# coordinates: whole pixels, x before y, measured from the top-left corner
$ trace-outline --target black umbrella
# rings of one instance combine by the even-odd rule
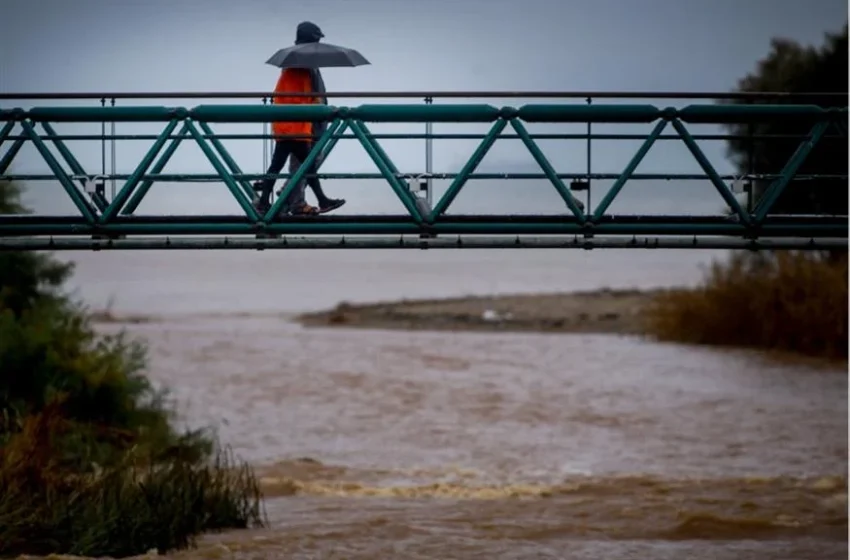
[[[352,67],[371,64],[356,50],[325,43],[314,42],[310,43],[298,44],[277,51],[266,63],[280,68],[311,68],[334,67]]]

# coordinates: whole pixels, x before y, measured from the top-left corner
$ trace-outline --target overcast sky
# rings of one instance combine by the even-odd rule
[[[328,42],[356,48],[371,61],[371,66],[324,70],[325,80],[330,91],[433,90],[730,90],[768,51],[771,38],[781,35],[807,43],[821,43],[824,32],[839,30],[847,18],[847,0],[216,0],[0,0],[0,89],[4,91],[156,91],[272,90],[278,71],[263,63],[275,50],[292,44],[297,23],[309,19],[322,27]],[[349,142],[328,161],[327,171],[374,170],[362,149]],[[435,142],[436,170],[456,171],[474,147],[468,143]],[[594,171],[619,173],[638,144],[619,150],[594,145]],[[423,171],[423,141],[385,145],[403,171]],[[544,147],[562,172],[584,171],[584,146],[559,152],[556,144]],[[245,169],[260,173],[263,161],[259,141],[227,144]],[[678,147],[673,163],[670,154],[660,151],[661,160],[647,159],[654,168],[688,172],[697,169]],[[168,169],[209,171],[197,149],[186,146]],[[118,145],[118,172],[128,173],[146,148]],[[516,153],[519,143],[507,142],[492,155],[511,164],[528,161]],[[73,146],[87,168],[100,169],[100,144],[87,150]],[[714,163],[723,168],[723,146],[706,149]],[[22,154],[15,170],[31,173],[30,152]],[[117,132],[154,131],[149,127],[119,125]],[[339,104],[357,104],[359,100],[335,100]],[[191,106],[202,101],[178,102]]]

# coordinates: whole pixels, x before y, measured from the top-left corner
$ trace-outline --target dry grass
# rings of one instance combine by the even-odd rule
[[[735,254],[728,262],[713,264],[702,284],[695,289],[671,291],[658,295],[645,310],[647,332],[659,339],[678,342],[760,348],[837,360],[846,360],[848,353],[848,267],[846,254],[837,259],[810,252],[782,252],[772,255]]]

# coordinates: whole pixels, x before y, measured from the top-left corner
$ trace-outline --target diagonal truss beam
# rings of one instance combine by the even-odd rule
[[[150,170],[151,174],[159,174],[163,170],[174,154],[182,141],[189,133],[186,123],[184,122],[176,138],[172,139],[168,146],[159,159]],[[154,182],[150,179],[144,179],[132,195],[126,205],[124,205],[120,212],[123,215],[130,215],[134,213]]]
[[[319,141],[308,159],[291,178],[273,209],[261,218],[267,223],[275,218],[284,201],[312,165],[324,159],[335,146],[343,129],[350,128],[416,223],[437,223],[509,123],[580,224],[597,221],[603,217],[667,126],[671,124],[722,198],[742,223],[758,229],[816,145],[832,127],[844,137],[847,133],[846,120],[832,118],[818,122],[797,149],[750,213],[745,210],[706,157],[684,123],[704,122],[694,118],[694,111],[665,113],[590,216],[583,213],[577,201],[514,111],[497,111],[490,130],[428,216],[422,215],[415,196],[407,187],[400,172],[364,122],[354,117],[358,112],[341,112]],[[93,196],[88,200],[85,178],[81,189],[77,186],[80,176],[87,177],[83,168],[46,119],[54,113],[42,109],[32,112],[33,117],[6,121],[0,129],[0,147],[5,147],[17,121],[25,130],[0,157],[0,176],[4,173],[27,140],[33,143],[84,219],[102,225],[112,223],[118,214],[132,214],[154,181],[145,177],[149,167],[155,162],[152,173],[159,174],[182,140],[191,135],[250,220],[260,219],[250,202],[254,190],[241,176],[245,175],[206,122],[193,120],[194,112],[165,113],[165,118],[155,117],[169,124],[129,177],[119,193],[111,202]],[[177,125],[183,123],[179,138],[173,139],[164,154],[160,153]],[[562,118],[561,122],[575,122],[576,116],[560,117],[556,115],[552,119]],[[59,123],[76,119],[56,113]],[[42,123],[45,133],[41,137],[35,129],[36,123]],[[48,147],[52,141],[61,157],[56,157]],[[63,167],[70,167],[73,176],[66,172]],[[351,116],[351,120],[341,120],[343,115]],[[813,113],[814,120],[824,118]]]
[[[53,142],[60,154],[74,174],[78,176],[80,185],[84,192],[88,193],[89,182],[96,182],[100,177],[90,177],[70,150],[49,123],[45,121],[41,123],[46,134],[46,138]],[[108,204],[102,193],[96,190],[90,193],[92,200],[99,211],[102,212],[107,208]]]
[[[639,165],[667,126],[668,121],[665,119],[659,121],[636,153],[626,167],[600,202],[593,214],[594,221],[598,221],[606,212]]]
[[[796,175],[799,168],[823,136],[829,127],[830,122],[820,122],[815,124],[808,135],[800,144],[797,149],[792,155],[780,173],[780,177],[771,184],[756,205],[754,212],[754,216],[756,223],[762,222],[770,210],[775,204],[790,182]]]
[[[131,174],[129,178],[116,195],[114,199],[104,211],[100,219],[100,224],[105,224],[115,217],[121,209],[126,203],[133,192],[138,185],[142,177],[148,170],[172,133],[177,126],[179,120],[173,119],[166,126],[152,146],[149,149],[139,164]]]
[[[14,127],[15,123],[14,121],[8,121],[3,127],[0,131],[0,148],[8,137]]]
[[[361,122],[357,120],[351,120],[349,126],[379,170],[403,204],[410,215],[417,224],[422,224],[424,218],[421,214],[409,195],[407,187],[402,184],[397,175],[397,168],[395,174],[393,170],[395,167],[386,154],[374,139],[370,138],[364,129]]]
[[[357,122],[359,127],[363,132],[377,153],[385,163],[395,179],[394,183],[400,187],[400,191],[409,202],[412,207],[417,209],[417,215],[420,215],[414,194],[409,189],[402,181],[403,174],[399,170],[392,160],[380,144],[374,137],[364,121],[358,120]],[[423,220],[427,216],[421,216]]]
[[[27,137],[32,141],[36,148],[66,192],[72,201],[86,221],[93,224],[96,220],[96,210],[92,208],[71,180],[35,130],[31,122],[27,120],[22,120],[21,125]],[[0,169],[0,173],[6,170]]]
[[[730,209],[734,211],[742,223],[749,224],[752,220],[730,190],[720,177],[692,136],[681,121],[677,118],[673,118],[671,122],[674,128],[681,138],[702,169],[708,176],[711,182]]]
[[[477,147],[443,195],[434,207],[428,219],[432,223],[444,214],[468,180],[469,176],[473,173],[490,150],[507,125],[507,121],[502,118],[498,118],[493,124],[487,134]]]
[[[198,124],[203,132],[210,137],[210,143],[217,152],[220,158],[229,169],[231,173],[242,175],[243,173],[239,166],[218,138],[216,138],[211,128],[207,123],[199,121]],[[245,179],[239,179],[238,182],[246,196],[253,197],[253,190],[250,184]]]
[[[331,138],[342,124],[339,119],[335,119],[326,129],[317,142],[313,145],[309,154],[291,177],[279,196],[268,211],[262,218],[263,223],[268,223],[277,216],[285,204],[288,198],[316,161],[320,154],[327,156],[329,152],[325,150]]]
[[[256,210],[232,177],[202,136],[191,120],[187,119],[185,123],[189,133],[198,144],[218,175],[223,181],[244,212],[247,217],[253,221],[258,221],[260,218]]]
[[[22,147],[25,140],[22,138],[17,138],[12,144],[6,152],[0,159],[0,175],[4,174]]]
[[[339,135],[343,134],[349,127],[348,121],[344,120],[336,129],[333,136],[323,150],[320,155],[317,156],[315,165],[313,168],[314,173],[318,173],[321,167],[325,162],[330,153],[336,145],[339,139]],[[282,188],[278,191],[278,195],[282,194],[292,181],[292,174],[287,180]],[[332,122],[330,126],[334,126]]]
[[[583,225],[587,221],[585,216],[567,187],[560,178],[553,167],[534,140],[533,140],[520,120],[516,118],[512,118],[509,122],[520,137],[522,141],[544,173],[555,188],[564,201],[566,205],[574,215],[579,223]]]

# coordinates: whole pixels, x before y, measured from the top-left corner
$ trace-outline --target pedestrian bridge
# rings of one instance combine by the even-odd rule
[[[846,248],[848,228],[846,207],[835,214],[775,214],[772,209],[791,181],[821,189],[824,182],[846,186],[847,176],[799,173],[810,153],[826,142],[847,142],[847,94],[834,96],[835,105],[798,103],[788,94],[761,95],[553,92],[486,92],[330,93],[330,106],[269,105],[269,93],[0,94],[0,180],[70,198],[75,214],[0,214],[0,250],[118,249],[427,248],[680,248],[811,249]],[[396,197],[405,211],[395,215],[346,214],[346,206],[333,215],[297,216],[282,214],[283,201],[316,158],[325,158],[341,140],[360,142],[377,173],[317,173],[322,179],[383,180],[387,197]],[[493,182],[546,179],[558,197],[560,207],[539,215],[454,214],[448,210],[470,179]],[[705,181],[717,192],[717,215],[695,215],[684,202],[679,212],[658,214],[614,214],[609,210],[628,182],[646,181]],[[794,140],[800,144],[782,169],[758,170],[754,147],[747,174],[720,174],[704,152],[703,142],[737,140],[761,147],[776,139],[762,132],[767,124],[796,122],[805,132]],[[138,214],[138,206],[156,183],[210,182],[225,186],[241,211],[232,215],[206,215],[176,206],[166,214]],[[264,175],[271,140],[268,123],[279,121],[325,121],[329,125],[304,164],[293,174]],[[703,172],[699,174],[637,174],[637,167],[656,143],[681,142]],[[530,153],[540,173],[476,173],[478,166],[496,141],[510,139]],[[456,138],[480,141],[467,161],[454,173],[433,173],[432,141]],[[586,142],[587,162],[583,169],[560,170],[537,144],[542,139]],[[623,169],[594,170],[592,145],[601,141],[639,141],[639,147]],[[400,170],[381,145],[385,138],[425,139],[424,168]],[[182,142],[196,143],[210,165],[207,173],[162,173]],[[252,181],[268,177],[289,180],[269,211],[259,214],[252,203]],[[238,165],[227,144],[238,139],[263,143],[263,168],[247,172]],[[115,165],[116,144],[133,142],[150,146],[124,174]],[[16,157],[28,142],[37,150],[41,172],[15,173]],[[100,143],[102,158],[97,169],[84,168],[71,145]],[[486,134],[433,134],[433,124],[474,123],[490,127]],[[376,134],[369,129],[373,123],[408,123],[411,128],[424,126],[424,133]],[[581,133],[533,134],[528,127],[542,123],[583,127]],[[742,124],[747,134],[698,134],[694,126]],[[222,134],[213,129],[246,122],[263,130],[254,134]],[[116,126],[157,126],[158,134],[116,134]],[[382,97],[381,102],[337,104],[334,98]],[[498,106],[489,99],[535,98],[542,101]],[[599,133],[615,126],[647,129],[641,133]],[[437,179],[451,182],[438,198],[431,184]],[[100,127],[99,133],[73,132],[75,126],[88,129]],[[715,97],[735,101],[717,104]],[[59,134],[56,126],[73,131]]]

